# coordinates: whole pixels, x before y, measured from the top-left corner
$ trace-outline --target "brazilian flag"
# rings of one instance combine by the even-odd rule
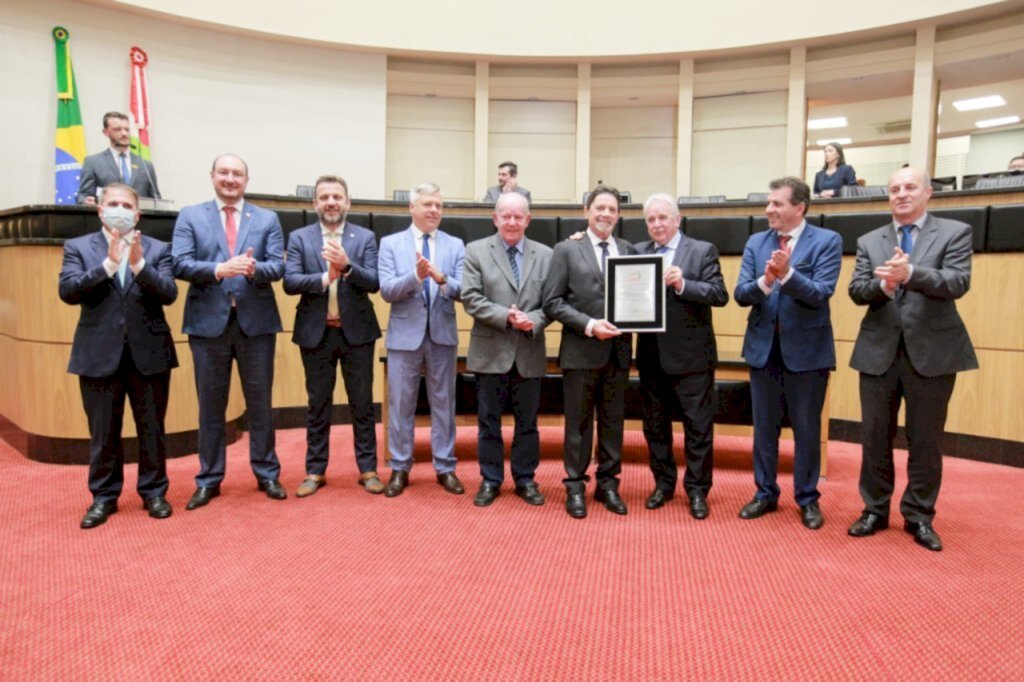
[[[69,34],[65,27],[57,26],[51,31],[55,42],[58,109],[55,143],[55,203],[62,205],[74,205],[76,202],[82,165],[86,154],[85,139],[68,42]]]

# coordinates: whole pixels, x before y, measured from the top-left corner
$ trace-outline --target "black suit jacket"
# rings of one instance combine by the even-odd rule
[[[639,370],[660,369],[669,374],[686,374],[710,371],[717,365],[717,350],[712,321],[712,306],[719,307],[725,306],[730,298],[721,272],[717,248],[712,243],[691,239],[681,234],[672,264],[680,268],[685,282],[682,294],[676,294],[675,288],[668,288],[666,295],[666,332],[638,334],[637,355],[636,363]],[[643,254],[655,254],[657,244],[648,241],[637,244],[636,250]]]
[[[95,197],[98,189],[121,180],[120,170],[108,147],[103,152],[85,157],[80,177],[77,199],[78,204],[84,203],[87,197]],[[129,184],[136,190],[140,197],[160,197],[157,184],[155,170],[152,163],[145,161],[135,154],[129,153],[131,180]]]
[[[289,237],[283,284],[286,294],[301,294],[296,310],[296,316],[292,341],[302,347],[313,348],[319,344],[324,334],[328,307],[328,291],[323,290],[322,277],[329,267],[322,256],[323,243],[322,228],[318,222],[294,231]],[[350,345],[362,345],[381,337],[381,332],[369,294],[379,291],[377,246],[372,232],[362,227],[346,222],[341,243],[349,257],[352,271],[337,282],[341,331]]]
[[[111,377],[118,369],[126,336],[137,371],[147,375],[161,373],[179,365],[170,331],[163,308],[176,300],[178,290],[171,271],[172,265],[170,244],[145,236],[141,237],[145,267],[134,277],[129,267],[124,287],[120,284],[117,274],[110,278],[103,266],[109,246],[101,231],[66,241],[64,246],[63,263],[59,283],[59,296],[65,303],[81,306],[80,318],[75,333],[68,370],[72,374],[95,378]]]
[[[556,245],[553,252],[548,276],[543,289],[544,311],[549,318],[560,321],[563,325],[558,364],[564,369],[595,369],[603,367],[613,358],[617,367],[628,368],[632,353],[632,335],[627,333],[604,341],[585,335],[586,326],[591,319],[604,319],[605,296],[604,277],[589,238],[585,235],[583,239],[563,241]],[[623,239],[614,238],[620,255],[636,254],[634,247]]]

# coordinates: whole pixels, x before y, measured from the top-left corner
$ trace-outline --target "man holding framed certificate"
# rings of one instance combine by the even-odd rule
[[[615,514],[627,514],[627,508],[618,493],[624,414],[624,395],[631,355],[631,335],[622,332],[605,317],[605,272],[609,258],[637,253],[627,241],[612,236],[619,220],[620,197],[617,189],[599,184],[588,196],[584,207],[589,226],[582,239],[561,242],[555,246],[548,275],[543,291],[544,311],[547,316],[562,323],[563,328],[559,354],[559,364],[563,372],[565,422],[564,455],[567,494],[566,511],[574,518],[586,517],[585,489],[589,477],[587,471],[593,449],[593,425],[595,410],[598,418],[598,455],[596,499]]]
[[[685,469],[683,487],[688,497],[691,517],[704,520],[709,514],[707,496],[712,484],[714,420],[716,406],[714,375],[718,357],[712,321],[712,307],[724,307],[730,298],[721,272],[718,250],[713,244],[689,238],[680,231],[681,218],[675,199],[667,194],[654,194],[644,202],[644,217],[651,240],[635,245],[640,254],[650,254],[666,260],[664,283],[660,288],[666,299],[665,325],[662,332],[638,334],[636,365],[639,371],[644,409],[643,428],[656,487],[646,501],[646,509],[659,509],[674,497],[678,476],[673,450],[672,414],[681,414],[685,437]]]

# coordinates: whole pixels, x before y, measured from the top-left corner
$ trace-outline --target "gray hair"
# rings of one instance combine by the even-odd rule
[[[517,203],[528,212],[530,208],[529,202],[525,196],[520,194],[517,192],[507,192],[501,194],[495,204],[494,211],[498,212],[503,203],[515,202]]]
[[[642,207],[645,217],[653,204],[663,202],[668,204],[671,208],[671,215],[678,215],[679,211],[678,206],[674,197],[666,193],[659,193],[661,192],[650,195],[644,202]]]
[[[410,204],[415,203],[421,195],[440,195],[441,191],[440,187],[434,183],[424,182],[414,187],[410,190],[409,199]]]

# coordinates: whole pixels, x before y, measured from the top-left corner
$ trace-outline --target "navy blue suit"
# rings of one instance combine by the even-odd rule
[[[197,487],[218,487],[225,473],[225,420],[232,360],[237,360],[250,432],[250,462],[257,480],[277,480],[279,472],[271,410],[271,401],[276,333],[282,329],[272,284],[284,275],[282,230],[276,214],[245,202],[239,218],[235,253],[229,253],[225,232],[216,201],[185,207],[180,211],[173,233],[173,267],[175,276],[190,283],[184,311],[183,331],[188,335],[194,361],[195,378],[199,401],[199,449],[200,471],[196,479]],[[215,267],[235,255],[244,254],[250,248],[254,249],[252,256],[257,262],[253,278],[237,276],[217,280]]]
[[[330,427],[337,368],[340,363],[352,418],[356,460],[361,474],[376,471],[377,441],[372,399],[372,389],[375,341],[382,336],[369,294],[379,291],[377,268],[377,247],[373,232],[348,222],[343,227],[342,246],[349,257],[350,271],[336,282],[340,327],[326,327],[329,291],[324,289],[323,278],[329,266],[322,256],[324,241],[321,224],[317,222],[292,233],[289,238],[283,288],[287,294],[299,294],[292,341],[299,346],[304,368],[308,401],[306,470],[309,475],[324,475],[328,464]]]
[[[743,356],[751,368],[751,384],[754,430],[754,471],[758,499],[777,500],[780,493],[776,480],[779,437],[783,415],[788,414],[794,433],[794,491],[797,504],[802,507],[818,499],[817,483],[820,470],[820,417],[826,393],[829,374],[836,364],[829,301],[834,292],[841,266],[841,239],[838,234],[806,223],[790,256],[791,276],[784,285],[776,282],[769,296],[757,284],[773,251],[779,248],[777,232],[770,229],[753,235],[746,244],[734,297],[739,306],[751,306],[743,346]]]
[[[63,302],[80,306],[80,316],[74,339],[68,371],[80,377],[80,387],[90,430],[89,487],[96,503],[116,502],[123,487],[124,450],[121,436],[125,396],[131,402],[139,443],[138,493],[145,499],[165,495],[168,488],[165,461],[164,419],[168,401],[170,370],[179,365],[163,307],[176,301],[177,287],[172,275],[170,245],[143,235],[141,241],[145,266],[134,276],[129,268],[123,286],[116,272],[112,278],[102,265],[108,254],[108,243],[102,231],[66,241],[58,291]]]

